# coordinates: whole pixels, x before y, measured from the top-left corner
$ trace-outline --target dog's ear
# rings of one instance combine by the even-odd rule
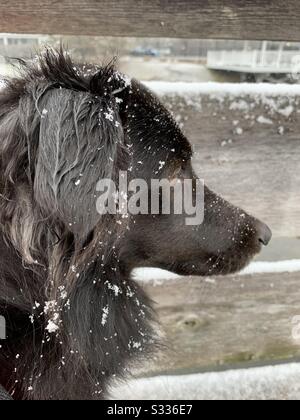
[[[101,97],[87,92],[82,92],[64,88],[51,88],[39,102],[39,110],[41,114],[41,119],[34,188],[35,199],[47,217],[55,216],[77,237],[83,240],[90,233],[99,221],[101,216],[97,213],[96,202],[96,185],[100,179],[113,179],[122,153],[124,153],[124,135],[116,101],[113,95],[105,95]]]

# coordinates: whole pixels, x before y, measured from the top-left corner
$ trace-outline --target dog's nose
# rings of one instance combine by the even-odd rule
[[[265,224],[261,222],[257,222],[257,231],[259,242],[265,246],[267,246],[270,242],[272,238],[272,232],[270,228]]]

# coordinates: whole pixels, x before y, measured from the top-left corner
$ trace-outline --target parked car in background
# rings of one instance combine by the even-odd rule
[[[159,57],[159,55],[160,55],[158,50],[152,48],[148,48],[138,47],[133,50],[131,54],[134,56],[139,57],[147,56],[152,57]]]

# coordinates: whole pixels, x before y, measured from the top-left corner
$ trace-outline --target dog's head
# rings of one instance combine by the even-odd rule
[[[21,200],[20,212],[12,217],[24,217],[23,223],[16,222],[12,229],[14,238],[22,236],[20,251],[27,262],[32,263],[36,260],[28,231],[47,225],[58,236],[73,237],[77,247],[84,247],[96,240],[102,243],[118,242],[118,258],[126,271],[142,266],[158,267],[171,270],[181,274],[209,275],[233,273],[241,269],[271,240],[271,233],[268,227],[245,212],[231,205],[204,186],[203,194],[197,195],[195,185],[197,178],[192,167],[192,147],[170,114],[155,96],[139,82],[127,79],[110,66],[98,69],[76,67],[67,56],[49,51],[42,60],[40,68],[31,68],[26,77],[10,84],[9,88],[18,95],[22,84],[22,96],[15,99],[13,93],[4,95],[1,102],[18,100],[18,108],[6,113],[10,103],[2,104],[2,137],[7,139],[1,145],[3,184],[2,195],[10,201],[15,193]],[[118,192],[120,171],[127,173],[129,181],[140,178],[146,182],[150,200],[153,193],[153,180],[168,180],[172,186],[185,180],[193,181],[193,201],[203,200],[203,216],[200,223],[189,224],[183,207],[182,214],[177,214],[174,204],[174,194],[168,195],[171,202],[169,214],[163,213],[161,203],[154,215],[150,204],[147,213],[124,216],[99,213],[97,206],[99,195],[97,188],[98,182],[104,179],[113,181]],[[29,221],[40,214],[39,226],[33,227]],[[14,134],[25,133],[23,140]],[[108,236],[107,224],[111,228]]]
[[[180,207],[184,210],[177,212],[178,202],[174,205],[174,194],[163,195],[163,186],[160,190],[160,195],[171,201],[170,212],[164,213],[162,203],[158,213],[153,214],[153,209],[150,204],[148,214],[140,214],[131,217],[130,228],[122,244],[121,258],[124,264],[132,268],[139,266],[157,267],[185,275],[199,275],[203,276],[234,273],[245,267],[264,245],[268,244],[271,238],[271,231],[266,225],[218,196],[206,187],[199,194],[196,187],[198,179],[192,167],[192,147],[169,113],[156,97],[140,83],[133,81],[131,88],[131,94],[128,96],[126,118],[124,122],[125,142],[132,147],[132,156],[133,160],[131,178],[146,179],[149,189],[149,199],[158,192],[152,189],[157,185],[150,180],[168,180],[173,187],[178,184],[183,186],[185,181],[191,180],[193,185],[192,196],[195,208],[198,200],[203,213],[198,223],[188,223],[184,204]]]
[[[8,81],[0,96],[0,222],[7,241],[16,248],[26,266],[37,274],[36,280],[47,278],[47,282],[34,287],[44,293],[42,305],[47,301],[42,316],[43,332],[60,336],[50,354],[57,354],[56,369],[60,362],[58,358],[73,355],[69,365],[78,366],[77,372],[89,382],[92,378],[119,373],[125,358],[141,351],[152,333],[146,321],[151,315],[147,299],[137,285],[129,279],[133,268],[144,266],[164,268],[185,275],[209,275],[233,273],[243,268],[271,239],[271,232],[266,225],[226,202],[205,187],[198,191],[198,180],[192,168],[192,147],[169,113],[155,96],[137,81],[130,81],[111,66],[100,68],[76,66],[66,54],[47,51],[38,64],[22,65],[24,73],[22,77]],[[143,180],[144,189],[137,200],[131,192],[122,195],[126,202],[133,198],[145,211],[123,213],[120,208],[121,184],[125,173],[128,183]],[[188,194],[195,207],[200,199],[203,213],[198,223],[187,222],[191,215],[183,204]],[[153,181],[168,181],[171,187],[169,194],[164,195],[162,187],[155,191]],[[115,212],[99,211],[99,192],[102,203],[116,204]],[[188,193],[183,189],[179,200],[175,193],[176,186],[183,186],[187,180],[191,181]],[[107,189],[102,191],[98,183],[105,180]],[[157,198],[156,211],[152,209],[154,194]],[[115,350],[111,352],[111,339],[116,341]],[[43,369],[49,376],[49,365]],[[121,297],[123,304],[116,304]],[[138,334],[140,341],[133,341]],[[170,211],[164,212],[166,204]],[[102,337],[109,337],[107,343]]]

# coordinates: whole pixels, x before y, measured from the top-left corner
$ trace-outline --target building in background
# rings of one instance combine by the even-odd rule
[[[264,82],[279,82],[294,83],[299,82],[300,64],[300,45],[295,43],[275,42],[264,41],[259,43],[254,47],[253,43],[245,42],[242,49],[234,48],[230,50],[226,49],[213,49],[208,51],[207,58],[207,67],[208,69],[224,73],[230,73],[239,74],[241,81]]]

